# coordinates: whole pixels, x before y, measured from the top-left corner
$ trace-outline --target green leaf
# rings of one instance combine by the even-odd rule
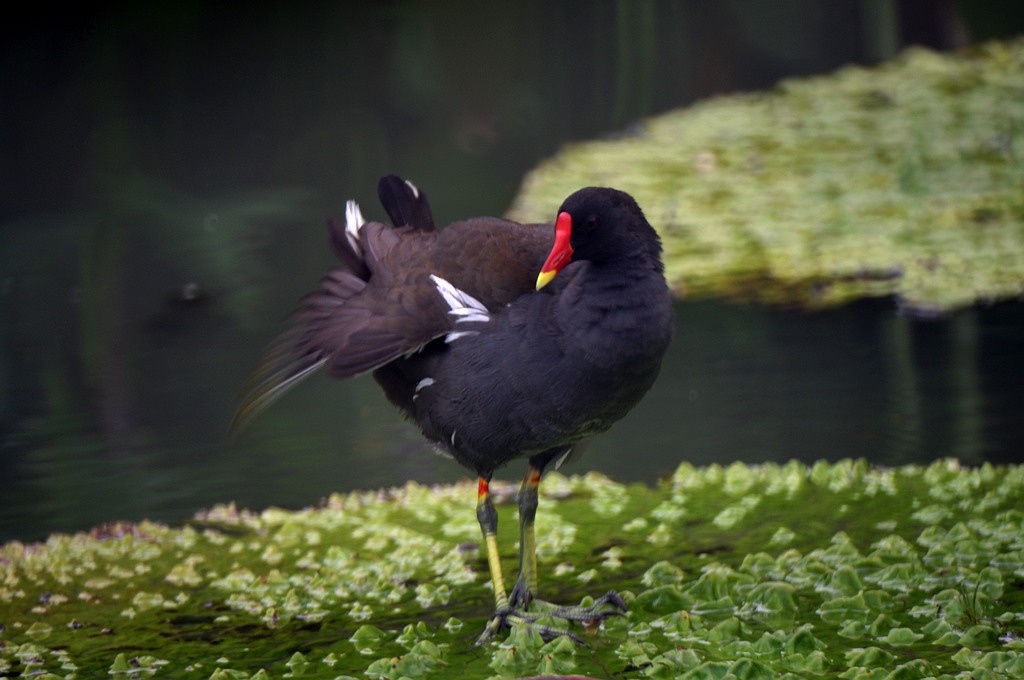
[[[729,668],[729,672],[738,680],[776,680],[776,673],[767,665],[759,661],[751,659],[739,659]]]
[[[820,617],[827,622],[837,624],[844,622],[851,618],[862,618],[871,611],[862,594],[850,597],[840,596],[825,602],[816,610]]]
[[[915,632],[909,628],[904,627],[892,628],[882,640],[888,644],[895,647],[904,647],[911,646],[924,637],[924,635]]]
[[[701,659],[693,648],[672,649],[651,659],[650,664],[644,670],[644,675],[651,678],[662,678],[666,680],[678,678],[685,672],[694,669],[700,665]]]
[[[866,647],[868,648],[854,649],[845,653],[848,667],[873,667],[888,666],[894,661],[895,657],[890,653],[878,647]]]
[[[962,634],[960,638],[960,644],[969,647],[987,647],[995,645],[998,640],[998,633],[993,627],[986,625],[976,625],[971,627]]]
[[[787,583],[775,581],[766,581],[756,585],[745,595],[745,601],[748,606],[753,606],[756,611],[766,611],[770,613],[784,613],[791,614],[796,612],[798,606],[796,600],[796,588]]]
[[[384,632],[375,626],[367,624],[359,627],[352,635],[349,640],[360,654],[366,655],[371,653],[376,649],[383,638],[385,637]]]
[[[689,671],[680,677],[686,680],[721,680],[726,679],[730,671],[730,664],[724,662],[712,661],[706,661],[699,666]]]
[[[744,637],[749,631],[741,621],[735,617],[730,617],[717,624],[704,636],[707,641],[720,644],[731,642]]]
[[[835,569],[831,576],[829,583],[830,590],[838,595],[847,596],[853,596],[864,590],[864,584],[857,571],[850,566],[844,564]]]
[[[799,628],[788,637],[785,642],[785,650],[787,655],[794,655],[798,654],[805,655],[809,654],[815,651],[825,649],[826,645],[811,633],[812,626],[808,625],[804,625]]]
[[[684,572],[678,566],[666,561],[659,561],[650,567],[643,575],[641,579],[642,583],[649,588],[665,586],[675,586],[682,582],[684,577]]]
[[[666,585],[645,590],[640,593],[632,603],[632,608],[654,614],[666,614],[690,608],[695,603],[694,598],[684,593],[676,585]]]
[[[860,640],[870,635],[870,630],[863,620],[855,619],[851,619],[846,621],[838,632],[838,635],[855,640]]]

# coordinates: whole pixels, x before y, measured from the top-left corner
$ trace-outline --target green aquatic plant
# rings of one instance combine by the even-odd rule
[[[588,642],[583,648],[563,637],[547,643],[529,628],[514,628],[506,638],[478,648],[472,640],[491,612],[487,568],[473,525],[460,521],[476,496],[472,483],[427,487],[411,483],[395,489],[334,495],[318,508],[250,512],[227,504],[199,513],[187,526],[173,527],[148,522],[102,526],[87,534],[55,535],[40,544],[8,543],[0,548],[0,676],[259,679],[283,678],[518,677],[542,674],[579,674],[597,677],[774,678],[778,677],[1015,678],[1024,670],[1024,466],[963,467],[952,461],[890,469],[846,460],[809,466],[798,463],[695,467],[684,463],[656,488],[618,484],[599,475],[554,476],[542,500],[555,539],[539,558],[541,566],[562,599],[582,601],[592,578],[607,582],[621,592],[630,610],[594,629],[574,629]],[[729,512],[746,498],[757,498],[755,511]],[[509,500],[498,511],[512,521],[516,506]]]
[[[678,292],[690,296],[725,296],[815,307],[834,305],[862,297],[894,296],[906,310],[924,314],[940,313],[975,303],[1022,296],[1024,284],[1024,38],[986,44],[966,53],[944,54],[913,47],[889,63],[874,68],[846,67],[828,76],[784,80],[770,91],[719,97],[643,121],[618,138],[569,145],[527,175],[509,214],[520,221],[543,221],[564,194],[587,184],[616,186],[634,195],[664,240],[667,276]]]

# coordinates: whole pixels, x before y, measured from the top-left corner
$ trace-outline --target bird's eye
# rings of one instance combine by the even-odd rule
[[[584,221],[584,227],[588,230],[592,230],[597,228],[598,224],[598,219],[596,215],[591,215]]]

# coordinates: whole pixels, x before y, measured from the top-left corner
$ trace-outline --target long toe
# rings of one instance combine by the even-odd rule
[[[562,606],[539,600],[532,600],[532,612],[514,606],[496,612],[494,617],[490,620],[477,641],[478,645],[487,642],[502,628],[509,628],[514,625],[525,625],[537,631],[546,642],[563,635],[582,645],[585,641],[567,628],[573,623],[591,624],[603,621],[609,617],[623,615],[627,610],[626,604],[615,591],[610,591],[588,606]],[[565,621],[565,626],[556,625],[558,620]]]
[[[628,608],[616,591],[609,591],[589,606],[562,606],[540,601],[535,601],[535,609],[542,610],[545,615],[576,622],[590,622],[602,621],[610,616],[616,616],[624,614]]]

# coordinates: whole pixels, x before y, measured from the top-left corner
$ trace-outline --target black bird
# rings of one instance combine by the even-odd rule
[[[493,217],[470,218],[436,230],[427,198],[411,183],[389,175],[379,180],[378,195],[394,226],[364,220],[356,203],[347,202],[345,226],[329,221],[330,242],[342,265],[329,271],[295,314],[294,325],[272,344],[249,381],[231,428],[237,429],[302,379],[323,366],[335,378],[347,378],[371,371],[390,401],[418,426],[433,445],[479,475],[477,515],[485,542],[497,611],[477,642],[488,640],[499,628],[516,623],[534,624],[547,639],[569,631],[534,623],[543,615],[571,621],[599,620],[626,609],[618,595],[611,591],[589,607],[560,607],[534,599],[537,584],[534,526],[540,477],[551,462],[561,462],[583,439],[604,431],[628,412],[653,385],[673,332],[673,311],[663,271],[660,240],[631,196],[615,189],[588,187],[571,194],[558,211],[555,225],[524,225]],[[506,595],[496,538],[497,517],[488,488],[494,470],[516,458],[527,458],[529,467],[520,491],[520,570],[514,589]]]

